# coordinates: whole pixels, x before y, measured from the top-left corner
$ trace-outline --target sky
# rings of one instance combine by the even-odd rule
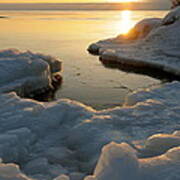
[[[170,2],[170,0],[0,0],[0,10],[33,10],[47,10],[51,9],[55,10],[68,9],[72,10],[75,9],[82,9],[86,10],[87,9],[102,10],[113,9],[111,10],[118,9],[124,9],[124,7],[128,9],[133,9],[136,10],[146,9],[150,10],[155,9],[153,10],[160,9],[168,9],[171,7]],[[134,3],[130,3],[128,4],[132,7],[130,8],[128,6],[128,5],[123,3],[123,7],[122,5],[111,5],[106,3],[109,2],[121,2],[119,3],[126,2],[131,2],[136,2],[136,6]],[[77,4],[76,6],[76,2],[85,3],[103,3],[103,5],[94,4],[92,9],[92,5],[91,4],[89,8],[87,4],[79,6]],[[52,3],[75,3],[67,7],[66,5],[61,5],[63,4],[57,5]],[[53,5],[51,5],[41,4],[42,3],[50,3]],[[27,3],[36,3],[36,5],[31,4],[31,5]],[[24,4],[19,4],[21,3],[26,3]]]
[[[81,3],[90,2],[107,2],[112,0],[0,0],[1,3],[59,3],[74,2],[72,3],[77,2],[83,2]],[[113,0],[115,1],[117,0]]]
[[[83,2],[81,3],[89,2],[104,2],[102,3],[107,2],[120,2],[135,1],[141,1],[145,2],[148,1],[152,1],[152,2],[156,0],[154,0],[0,0],[0,3],[59,3],[74,2]],[[158,1],[164,2],[162,1],[168,1],[166,0],[157,0]]]

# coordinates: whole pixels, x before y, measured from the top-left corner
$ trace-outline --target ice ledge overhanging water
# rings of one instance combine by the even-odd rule
[[[138,23],[128,34],[124,35],[120,35],[115,38],[100,41],[96,43],[89,45],[88,51],[94,54],[98,54],[103,62],[113,63],[115,62],[123,65],[127,65],[142,69],[147,67],[159,69],[159,70],[176,75],[176,76],[180,76],[180,55],[179,51],[180,43],[180,7],[176,7],[162,19],[156,18],[145,19]]]

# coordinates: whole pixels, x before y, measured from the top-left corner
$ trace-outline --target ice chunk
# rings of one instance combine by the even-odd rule
[[[70,180],[68,176],[64,175],[62,175],[58,177],[53,180]]]
[[[99,54],[105,50],[106,49],[118,48],[119,45],[124,44],[133,43],[137,41],[135,40],[140,40],[144,38],[154,29],[161,25],[162,22],[160,18],[151,18],[147,19],[144,19],[136,24],[128,33],[127,35],[123,35],[121,34],[119,35],[115,38],[99,41],[99,42],[91,44],[88,48],[88,51],[93,54]]]
[[[21,173],[18,166],[14,164],[5,164],[1,163],[0,166],[0,180],[32,180],[32,179],[27,177]]]
[[[151,180],[149,179],[158,180],[164,179],[167,180],[174,180],[180,178],[180,173],[179,169],[180,165],[180,146],[177,146],[171,149],[170,146],[168,151],[162,155],[158,156],[155,156],[151,158],[138,159],[136,151],[128,145],[123,143],[119,144],[112,143],[104,147],[93,176],[89,176],[84,179],[87,180],[106,180],[110,179],[117,180],[128,180],[132,179],[137,180],[145,180],[143,179]],[[156,148],[158,151],[160,147],[158,145],[153,147],[155,151]],[[170,140],[166,139],[166,143],[162,142],[161,144],[168,144]],[[163,136],[168,136],[167,134]]]
[[[159,19],[149,19],[144,20],[139,23],[131,30],[129,34],[125,35],[121,35],[115,38],[97,42],[89,47],[89,51],[93,53],[98,53],[103,63],[118,63],[120,66],[123,65],[131,66],[142,69],[147,68],[153,68],[157,70],[161,71],[175,75],[180,76],[180,55],[178,47],[180,46],[180,30],[179,32],[180,24],[180,7],[177,7],[170,12],[166,17],[161,20]]]
[[[85,180],[97,179],[98,180],[106,180],[111,179],[115,180],[128,179],[134,179],[135,176],[136,178],[137,171],[139,167],[137,158],[135,154],[135,151],[128,145],[124,143],[120,144],[119,145],[115,143],[111,143],[103,148],[101,156],[94,172],[95,176],[94,178],[90,177],[85,178]]]
[[[163,134],[158,134],[154,135],[148,138],[148,140],[146,142],[146,147],[145,145],[146,150],[147,150],[156,155],[158,155],[164,153],[168,150],[174,147],[180,146],[180,137],[175,135]]]
[[[0,73],[2,78],[0,80],[0,93],[7,92],[15,91],[20,95],[28,95],[34,91],[52,87],[52,73],[56,72],[61,70],[61,62],[58,60],[50,56],[46,56],[41,54],[35,54],[29,51],[25,52],[21,52],[15,49],[8,49],[10,50],[6,50],[0,51]]]

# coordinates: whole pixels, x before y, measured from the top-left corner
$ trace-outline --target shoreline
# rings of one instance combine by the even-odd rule
[[[61,83],[62,79],[58,72],[62,69],[60,60],[54,57],[28,51],[22,52],[14,49],[0,51],[0,73],[4,78],[0,78],[0,125],[0,168],[0,179],[17,180],[105,180],[113,179],[114,180],[142,180],[146,179],[161,180],[174,180],[180,178],[179,164],[180,166],[180,82],[175,81],[151,88],[144,88],[129,93],[123,106],[118,106],[101,110],[97,110],[80,102],[69,99],[60,99],[50,102],[40,102],[32,99],[22,98],[18,95],[28,94],[39,89],[51,88]],[[170,49],[169,47],[179,47],[179,43],[178,38],[180,17],[172,21],[172,17],[177,17],[177,12],[172,11],[172,14],[168,14],[162,22],[168,25],[161,24],[162,20],[149,20],[139,24],[133,29],[135,33],[135,40],[139,43],[122,43],[121,35],[113,39],[98,42],[96,47],[100,47],[100,55],[104,60],[121,63],[121,68],[127,65],[134,64],[133,69],[140,65],[142,67],[151,61],[156,68],[158,63],[160,63],[161,70],[169,70],[161,68],[175,68],[174,74],[179,71],[179,55],[177,49]],[[136,57],[140,58],[141,63],[137,64],[138,61]],[[160,48],[164,48],[169,51],[164,51]],[[174,33],[178,34],[174,39]],[[125,60],[119,61],[125,56]]]

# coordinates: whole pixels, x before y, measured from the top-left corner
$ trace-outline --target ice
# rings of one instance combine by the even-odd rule
[[[68,176],[64,175],[62,175],[56,178],[54,179],[57,180],[70,180]]]
[[[140,174],[138,180],[142,177],[149,177],[160,180],[157,177],[165,177],[160,174],[154,173],[153,178],[148,173],[152,170],[161,169],[161,165],[155,164],[159,162],[151,159],[157,157],[162,158],[160,162],[165,163],[168,171],[171,169],[172,173],[167,173],[166,177],[173,180],[173,172],[178,178],[180,176],[176,170],[179,166],[177,163],[178,158],[173,159],[169,165],[162,157],[166,157],[168,149],[173,151],[171,152],[178,154],[179,148],[180,112],[179,102],[180,96],[180,82],[173,82],[151,90],[147,89],[135,92],[128,96],[126,103],[123,107],[118,107],[101,111],[97,111],[78,102],[66,99],[61,99],[57,101],[49,103],[41,103],[33,100],[20,98],[14,93],[0,94],[0,99],[1,103],[0,108],[0,156],[3,161],[5,167],[7,163],[14,163],[21,167],[21,174],[25,174],[30,178],[38,180],[52,180],[56,178],[70,178],[70,180],[82,180],[87,175],[92,174],[98,160],[97,167],[95,171],[95,177],[104,172],[100,180],[106,180],[108,176],[114,174],[114,178],[131,179],[131,174],[126,171],[127,167],[134,173],[139,172],[139,166],[144,166],[145,175]],[[104,156],[104,152],[108,152],[107,161],[101,161]],[[118,164],[119,160],[122,160],[119,166],[111,167],[111,163]],[[145,142],[139,143],[134,143],[142,140]],[[149,162],[155,163],[152,167]],[[171,153],[171,157],[176,156]],[[118,169],[121,167],[122,171]],[[145,141],[148,136],[149,138]]]
[[[21,173],[19,167],[17,165],[13,164],[6,164],[0,163],[0,180],[31,180],[33,179],[29,178]]]
[[[138,169],[138,163],[137,158],[134,151],[129,145],[125,143],[119,144],[114,143],[110,143],[103,148],[102,153],[99,160],[94,173],[96,177],[92,178],[93,177],[89,178],[90,177],[85,178],[85,180],[89,180],[94,179],[103,180],[110,179],[110,178],[114,180],[127,179],[134,179],[136,173]]]
[[[61,62],[58,60],[50,56],[46,56],[41,54],[35,54],[29,51],[25,52],[21,52],[15,49],[11,49],[7,50],[4,50],[0,51],[0,73],[2,78],[0,80],[0,93],[7,92],[15,91],[20,95],[22,96],[28,94],[28,95],[36,91],[44,89],[51,88],[52,86],[52,74],[60,71],[61,69]]]
[[[121,65],[125,65],[132,66],[143,69],[144,68],[155,68],[162,71],[170,73],[174,75],[180,75],[180,55],[178,47],[180,46],[180,30],[179,32],[180,26],[180,7],[176,7],[178,8],[173,9],[170,13],[162,19],[146,19],[137,24],[127,35],[121,35],[115,38],[102,41],[93,44],[89,47],[89,51],[93,53],[98,53],[103,63],[110,63],[115,62]]]
[[[161,155],[150,158],[146,158],[142,159],[137,157],[137,152],[126,143],[116,144],[118,143],[112,143],[105,146],[102,151],[100,158],[97,165],[93,176],[86,177],[85,180],[107,180],[111,179],[116,180],[132,180],[130,179],[139,180],[162,180],[160,179],[167,180],[174,180],[179,179],[180,175],[179,166],[180,168],[180,146],[178,146],[169,150],[165,153]],[[161,144],[164,146],[172,142],[162,140]]]
[[[110,49],[114,48],[118,48],[120,44],[125,44],[134,43],[137,41],[144,39],[151,31],[159,26],[162,22],[163,21],[159,18],[149,18],[145,19],[144,19],[136,24],[133,28],[129,31],[128,36],[122,35],[121,34],[115,38],[104,40],[98,42],[90,45],[88,49],[88,51],[94,54],[99,54],[106,49],[110,48]]]
[[[145,145],[146,152],[147,151],[149,151],[150,155],[153,156],[161,154],[165,152],[169,149],[171,149],[171,148],[180,146],[180,136],[165,134],[158,134],[154,135],[149,138],[148,139]]]

